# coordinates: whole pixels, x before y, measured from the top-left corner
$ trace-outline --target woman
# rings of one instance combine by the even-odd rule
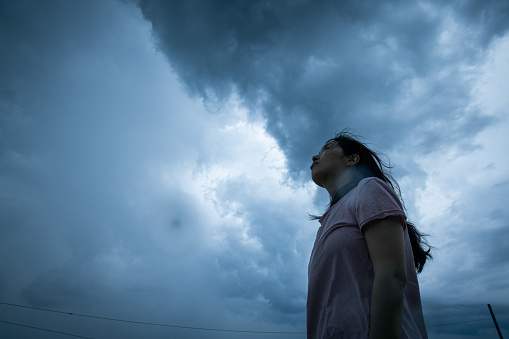
[[[411,223],[407,222],[403,207],[395,191],[399,191],[397,184],[386,171],[387,167],[378,155],[348,132],[343,132],[327,142],[318,154],[312,157],[311,173],[314,182],[327,190],[331,198],[330,208],[319,219],[321,226],[318,231],[308,267],[308,289],[307,316],[308,338],[318,339],[333,338],[394,338],[425,339],[427,336],[423,317],[417,276],[430,254],[421,247],[421,235]]]

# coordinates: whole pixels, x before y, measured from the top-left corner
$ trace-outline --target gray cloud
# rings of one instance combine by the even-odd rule
[[[173,68],[191,93],[209,100],[223,100],[236,90],[245,104],[253,110],[261,110],[267,122],[267,129],[277,140],[288,157],[291,171],[295,173],[305,168],[310,154],[334,132],[348,126],[391,148],[400,140],[415,140],[432,148],[448,138],[462,139],[477,132],[490,123],[490,119],[474,109],[465,114],[470,103],[471,73],[468,69],[479,58],[490,41],[507,30],[508,4],[474,1],[455,6],[436,2],[417,3],[375,2],[360,4],[356,2],[308,1],[268,3],[261,1],[184,2],[176,3],[143,0],[138,3],[145,18],[150,21],[159,46],[166,54]],[[399,104],[410,100],[409,108]]]
[[[258,316],[267,321],[297,324],[304,322],[306,286],[306,274],[304,262],[309,258],[310,244],[304,241],[296,226],[306,219],[306,212],[295,215],[295,202],[280,202],[276,203],[270,199],[259,199],[263,195],[256,189],[256,185],[246,188],[244,183],[249,182],[248,178],[243,176],[217,183],[216,196],[219,202],[224,205],[235,204],[234,214],[240,217],[248,226],[247,231],[251,240],[256,242],[246,246],[246,240],[238,233],[229,233],[222,248],[217,260],[220,269],[223,273],[221,283],[218,285],[223,295],[233,298],[243,298],[257,302],[262,308]]]
[[[472,102],[473,85],[487,50],[507,32],[507,5],[502,2],[467,1],[460,4],[427,3],[299,1],[165,2],[139,1],[139,9],[132,2],[0,1],[0,168],[0,300],[72,312],[188,326],[300,332],[304,327],[306,267],[317,224],[307,221],[307,213],[320,213],[328,198],[308,188],[307,164],[311,155],[336,131],[348,125],[378,144],[396,162],[409,209],[415,211],[414,201],[438,168],[416,163],[417,156],[457,146],[459,157],[483,148],[472,137],[504,118],[489,116]],[[501,179],[500,185],[488,185],[483,189],[465,189],[447,213],[461,217],[448,224],[434,263],[423,275],[425,298],[446,305],[427,309],[427,320],[454,322],[458,299],[465,298],[465,291],[486,289],[487,296],[505,295],[507,288],[500,272],[507,271],[505,242],[507,213],[497,202],[508,190]],[[15,309],[0,305],[4,319],[95,337],[164,337],[237,338],[239,334],[129,326]],[[431,331],[436,337],[453,338],[456,333],[482,338],[490,328],[439,327]],[[235,92],[254,125],[241,126],[228,98]],[[1,325],[0,333],[8,337],[45,336],[43,332]],[[259,138],[264,127],[277,141],[288,159],[280,159],[273,141]],[[475,230],[480,214],[493,228],[488,231]],[[464,308],[460,311],[471,319],[484,316],[482,311]],[[459,260],[468,260],[472,265],[457,271]],[[448,300],[452,305],[441,301],[446,293],[457,298]],[[469,304],[485,302],[469,296]],[[490,157],[494,169],[502,164]],[[193,99],[184,97],[180,85]]]

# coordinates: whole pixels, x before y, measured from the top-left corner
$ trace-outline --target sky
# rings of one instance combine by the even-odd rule
[[[428,1],[334,1],[330,0],[230,1],[78,0],[0,1],[0,334],[6,338],[213,338],[304,338],[308,259],[319,224],[307,215],[324,213],[328,200],[327,192],[311,183],[309,168],[311,158],[333,134],[348,127],[391,161],[409,217],[428,236],[434,258],[419,276],[424,313],[430,339],[498,338],[487,304],[491,304],[504,336],[509,336],[509,213],[506,203],[509,192],[509,161],[506,150],[509,139],[509,2],[500,0]]]

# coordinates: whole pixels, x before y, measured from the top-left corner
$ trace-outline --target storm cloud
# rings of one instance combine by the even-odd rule
[[[505,1],[421,2],[371,1],[51,1],[0,1],[0,303],[1,336],[51,338],[55,335],[40,328],[95,338],[175,337],[180,338],[278,338],[282,335],[260,332],[287,332],[285,338],[304,338],[307,264],[317,227],[307,214],[322,214],[329,198],[310,181],[308,170],[311,157],[334,133],[348,127],[390,158],[410,217],[429,236],[435,258],[419,277],[430,338],[483,338],[497,335],[485,304],[491,303],[505,334],[509,318],[508,251],[509,214],[504,202],[509,193],[509,162],[505,156],[508,141],[509,7]],[[178,326],[152,326],[81,317],[77,314]],[[252,333],[223,332],[216,329],[256,331]]]
[[[473,107],[470,97],[476,65],[483,56],[491,41],[505,33],[508,27],[509,7],[503,2],[469,1],[454,5],[441,2],[353,1],[227,1],[215,2],[203,1],[173,2],[142,0],[139,4],[145,18],[150,21],[158,46],[167,56],[173,68],[190,93],[211,101],[225,100],[233,93],[237,94],[245,105],[265,118],[267,130],[276,140],[287,156],[292,172],[303,169],[318,142],[345,126],[356,126],[359,132],[376,141],[384,140],[385,147],[396,147],[395,143],[406,142],[431,149],[447,141],[467,138],[489,124],[491,119]]]

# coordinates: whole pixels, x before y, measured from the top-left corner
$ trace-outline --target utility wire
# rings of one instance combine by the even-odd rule
[[[138,324],[155,326],[176,328],[198,330],[208,331],[225,332],[247,333],[270,334],[306,334],[306,332],[275,331],[264,331],[242,330],[225,329],[211,328],[197,327],[163,324],[121,319],[116,318],[102,317],[84,314],[67,312],[29,306],[14,304],[0,301],[0,304],[5,305],[23,308],[33,309],[43,311],[76,316],[98,319],[121,322]]]
[[[184,326],[165,324],[146,322],[105,317],[96,316],[77,313],[67,312],[35,307],[16,304],[3,302],[0,301],[0,304],[4,305],[50,312],[68,315],[113,321],[146,325],[165,327],[197,330],[210,331],[225,332],[248,333],[271,334],[306,334],[306,332],[275,331],[263,331],[241,330],[210,328]],[[428,325],[425,327],[435,327],[474,322],[488,320],[492,318],[482,318],[473,320],[466,321],[432,325]],[[14,324],[15,325],[23,326],[24,325]],[[0,321],[7,323],[6,321]],[[86,336],[81,338],[87,338]]]
[[[491,318],[481,318],[483,319],[478,319],[466,321],[450,323],[434,325],[428,325],[425,327],[434,327],[450,325],[457,324],[465,323],[474,322],[478,321],[491,320]]]
[[[0,320],[0,323],[4,323],[12,325],[18,326],[45,331],[53,333],[61,334],[74,337],[81,338],[90,339],[94,339],[94,338],[78,335],[52,330],[38,327],[21,324],[11,322]]]

